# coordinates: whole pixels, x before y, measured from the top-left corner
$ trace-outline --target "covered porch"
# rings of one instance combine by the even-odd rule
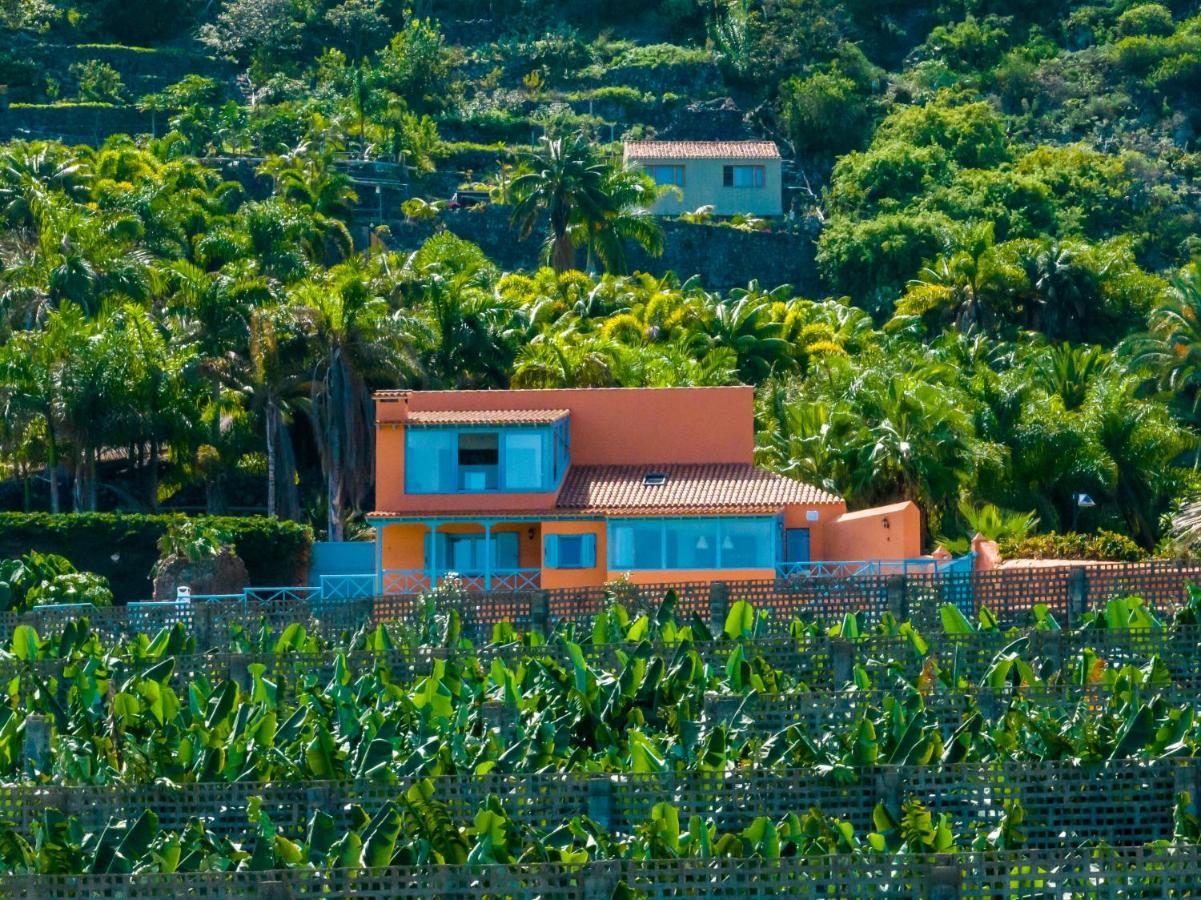
[[[513,592],[537,590],[541,587],[542,557],[542,524],[539,519],[510,517],[476,518],[449,518],[389,519],[376,522],[376,589],[379,594],[419,594],[439,586],[453,573],[464,588],[474,591]]]

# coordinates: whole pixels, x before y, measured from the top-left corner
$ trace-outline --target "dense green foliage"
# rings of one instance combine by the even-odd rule
[[[1170,672],[1154,653],[1112,664],[1086,644],[1068,657],[1012,631],[977,677],[952,657],[941,662],[913,626],[887,618],[869,631],[850,615],[827,630],[852,643],[875,633],[900,637],[891,656],[853,667],[847,689],[886,691],[879,707],[863,705],[852,719],[814,733],[800,723],[770,732],[741,710],[752,697],[778,700],[813,690],[801,674],[774,665],[755,648],[766,618],[741,601],[733,605],[717,644],[702,624],[676,622],[671,593],[655,613],[632,616],[615,604],[591,623],[565,623],[548,636],[525,634],[506,656],[475,650],[457,634],[456,615],[432,609],[423,626],[448,653],[432,659],[424,672],[391,667],[396,639],[384,626],[369,626],[326,647],[295,623],[277,634],[231,635],[233,646],[297,660],[293,667],[246,666],[246,678],[172,677],[196,645],[181,624],[113,645],[102,641],[82,619],[44,640],[28,625],[17,626],[6,663],[58,662],[55,670],[36,669],[10,682],[0,717],[0,778],[85,784],[234,781],[372,780],[394,782],[407,777],[541,771],[616,772],[726,771],[760,767],[814,767],[831,770],[872,765],[1040,760],[1092,761],[1196,754],[1201,742],[1192,704],[1169,701]],[[1080,633],[1160,629],[1188,642],[1201,597],[1197,594],[1168,624],[1153,616],[1138,598],[1114,599],[1082,621]],[[48,752],[40,759],[23,759],[19,748],[29,715],[45,715],[53,728]],[[974,626],[953,606],[945,606],[942,625],[949,636],[998,631],[986,610]],[[947,721],[926,711],[935,693],[960,697],[967,703],[962,721]],[[1100,696],[1069,694],[1066,706],[1040,703],[1040,691],[1101,688]],[[823,628],[796,622],[790,630],[800,649]],[[1059,630],[1045,609],[1035,610],[1033,630]],[[714,716],[709,705],[724,695],[742,703]],[[1002,708],[976,702],[985,693],[1004,692]],[[496,636],[510,645],[518,636],[502,622]],[[585,652],[613,646],[612,662]],[[496,729],[492,706],[511,724]],[[331,664],[314,667],[317,651]]]
[[[97,607],[112,606],[113,596],[106,579],[95,574],[78,572],[66,558],[52,554],[31,551],[18,559],[0,560],[0,610],[21,613],[39,605],[88,604]]]
[[[30,550],[63,556],[77,569],[102,576],[120,601],[145,599],[151,596],[150,575],[160,557],[159,543],[172,525],[180,523],[178,516],[98,513],[52,515],[44,513],[0,513],[0,558],[19,557]],[[200,528],[211,528],[228,537],[245,564],[253,584],[268,586],[304,584],[307,580],[312,534],[308,528],[292,522],[255,517],[201,517],[195,520]]]
[[[483,11],[457,0],[407,5],[371,0],[258,0],[150,5],[135,17],[108,0],[0,5],[0,26],[33,55],[59,41],[71,50],[39,67],[21,50],[0,54],[0,77],[19,101],[135,105],[156,121],[157,138],[114,138],[101,150],[15,142],[0,150],[0,461],[11,480],[2,504],[30,509],[256,508],[346,537],[372,503],[371,389],[755,383],[759,390],[760,461],[845,494],[854,505],[912,498],[922,504],[928,536],[959,546],[974,528],[971,511],[990,507],[1041,532],[1113,530],[1148,550],[1173,549],[1169,520],[1196,491],[1201,279],[1195,270],[1201,21],[1188,3],[867,4],[854,0],[623,3],[605,7],[495,0]],[[707,109],[726,98],[745,111],[742,134],[775,138],[794,167],[785,200],[796,216],[784,227],[814,237],[818,288],[810,298],[770,284],[719,293],[678,274],[622,277],[636,245],[656,254],[665,238],[645,211],[655,188],[616,162],[616,139],[709,132]],[[439,233],[416,253],[394,252],[395,232],[451,225],[444,200],[454,183],[476,188],[504,207],[513,238],[542,244],[551,269],[504,274],[473,246]],[[401,209],[374,208],[374,189],[346,161],[351,156],[393,165],[413,193]],[[265,155],[256,181],[229,182],[211,156]],[[781,225],[745,219],[723,223],[750,230]],[[1076,509],[1082,491],[1098,505]]]

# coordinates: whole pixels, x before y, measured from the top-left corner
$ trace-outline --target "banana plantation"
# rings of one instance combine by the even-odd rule
[[[472,641],[454,604],[430,595],[402,618],[363,617],[356,627],[324,628],[319,616],[200,623],[195,617],[145,629],[131,616],[120,629],[73,614],[14,625],[0,660],[6,702],[0,712],[0,892],[5,896],[247,896],[492,897],[859,896],[1105,897],[1192,896],[1201,866],[1201,721],[1201,589],[1190,588],[1175,605],[1115,594],[1066,624],[1043,603],[1004,625],[985,605],[969,616],[950,603],[918,622],[851,612],[779,620],[743,599],[733,599],[723,622],[705,621],[668,591],[652,603],[609,596],[598,613],[528,630],[503,621]]]

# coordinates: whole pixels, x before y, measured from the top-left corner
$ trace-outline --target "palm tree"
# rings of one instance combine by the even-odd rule
[[[296,462],[288,427],[297,401],[303,397],[306,375],[300,364],[304,348],[291,345],[300,336],[293,333],[294,312],[286,307],[267,307],[252,310],[249,321],[249,343],[245,357],[231,353],[231,365],[226,376],[227,383],[241,394],[248,410],[262,420],[267,463],[267,516],[297,519],[301,514],[296,482]]]
[[[1147,332],[1130,338],[1125,347],[1130,356],[1131,369],[1149,371],[1156,386],[1179,401],[1185,413],[1194,419],[1201,408],[1201,269],[1192,263],[1177,277],[1165,302],[1150,314]]]
[[[178,260],[163,266],[159,274],[162,285],[164,315],[175,341],[193,346],[196,360],[194,370],[207,389],[201,418],[207,426],[205,458],[209,474],[205,481],[207,510],[211,513],[223,512],[225,506],[223,469],[220,449],[224,443],[223,424],[227,421],[231,400],[225,389],[230,377],[231,361],[239,361],[249,344],[249,322],[253,309],[272,303],[274,294],[272,283],[266,278],[223,272],[209,273],[189,262]]]
[[[992,331],[1009,318],[1014,301],[1025,288],[1025,276],[1021,268],[994,244],[992,223],[987,223],[974,229],[958,250],[939,259],[911,283],[906,293],[897,303],[895,328],[909,318],[920,318],[930,328],[952,322],[961,332],[975,328]]]
[[[1085,413],[1089,421],[1089,428],[1103,452],[1110,478],[1108,492],[1132,535],[1145,547],[1153,547],[1159,536],[1159,520],[1170,500],[1177,496],[1184,487],[1184,480],[1173,473],[1174,464],[1183,454],[1197,447],[1197,437],[1174,422],[1163,407],[1136,397],[1137,380],[1127,377],[1111,377],[1098,380],[1094,399]]]
[[[343,540],[348,514],[363,507],[373,478],[374,418],[369,383],[388,384],[414,380],[417,367],[408,337],[412,332],[410,318],[392,311],[374,279],[370,262],[356,257],[294,285],[289,291],[289,302],[294,306],[306,332],[310,349],[309,396],[306,412],[309,417],[327,485],[327,537],[333,541]]]
[[[421,349],[421,368],[433,386],[442,388],[501,387],[511,370],[513,359],[525,323],[519,305],[492,290],[496,270],[478,248],[446,231],[434,236],[408,258],[400,275],[412,314],[426,323],[426,329],[414,335]]]
[[[609,204],[599,217],[584,219],[579,225],[590,256],[595,255],[606,272],[623,273],[628,270],[626,249],[632,241],[652,256],[661,256],[664,248],[663,230],[649,211],[659,192],[653,182],[643,171],[623,166],[608,166],[603,191],[609,198]]]
[[[551,388],[612,387],[620,384],[615,372],[617,366],[616,359],[620,351],[619,345],[598,335],[580,335],[570,329],[544,332],[518,350],[511,385],[515,388]]]
[[[615,270],[625,266],[624,243],[631,238],[650,252],[661,252],[662,236],[658,227],[646,214],[645,208],[654,197],[654,188],[640,174],[616,168],[600,160],[580,133],[565,137],[543,137],[541,151],[529,155],[524,162],[528,170],[515,177],[508,188],[515,201],[513,219],[524,240],[537,228],[544,215],[549,219],[548,257],[556,273],[575,268],[576,248],[582,245],[595,252],[605,266]]]
[[[1030,289],[1026,317],[1029,328],[1044,332],[1051,339],[1080,340],[1089,330],[1089,315],[1100,313],[1100,272],[1085,262],[1084,256],[1090,247],[1078,241],[1052,239],[1045,241],[1026,242],[1018,261],[1025,271]]]
[[[39,421],[44,443],[46,477],[49,484],[51,513],[61,512],[58,470],[60,462],[62,405],[58,373],[70,349],[63,332],[40,329],[17,332],[8,343],[0,346],[0,407],[4,412],[4,421],[11,425],[24,415],[35,421]]]
[[[781,324],[773,320],[770,296],[763,293],[753,281],[747,288],[732,291],[727,301],[710,296],[708,314],[696,339],[709,349],[727,347],[737,355],[739,376],[746,384],[755,384],[765,379],[778,368],[785,368],[792,365],[789,343],[781,336]]]
[[[310,211],[324,244],[333,246],[343,258],[350,255],[354,246],[347,225],[353,219],[354,207],[358,199],[347,174],[334,168],[332,151],[319,152],[305,143],[285,155],[268,157],[259,169],[259,173],[269,175],[274,179],[276,196]]]
[[[1111,366],[1110,356],[1098,347],[1074,346],[1064,343],[1050,349],[1038,360],[1037,369],[1048,391],[1059,396],[1062,400],[1066,411],[1078,410],[1085,402],[1089,387],[1097,376],[1102,374]]]

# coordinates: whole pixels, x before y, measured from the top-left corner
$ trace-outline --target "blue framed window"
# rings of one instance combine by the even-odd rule
[[[405,436],[405,491],[412,494],[437,493],[544,492],[553,491],[561,482],[570,462],[568,421],[564,420],[549,426],[515,426],[498,428],[408,427]]]
[[[546,534],[544,538],[544,564],[546,568],[566,569],[593,568],[596,564],[596,534]]]
[[[483,533],[439,533],[438,537],[441,544],[440,555],[436,568],[463,573],[484,572],[487,549],[491,549],[491,566],[494,570],[519,569],[519,537],[517,532],[503,532],[493,532],[487,541]]]
[[[771,568],[776,564],[780,520],[776,517],[733,517],[665,518],[611,519],[608,525],[608,566],[614,570],[641,570]]]

